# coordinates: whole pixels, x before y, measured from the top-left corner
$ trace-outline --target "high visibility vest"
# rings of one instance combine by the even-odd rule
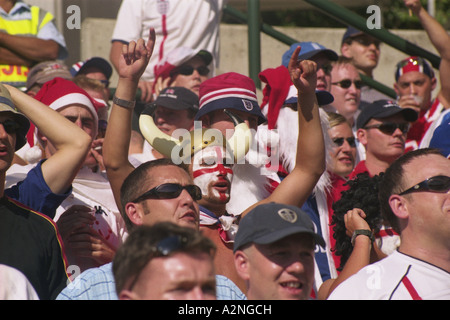
[[[52,14],[43,10],[36,6],[31,6],[30,9],[31,18],[16,20],[8,20],[3,17],[0,17],[0,32],[4,32],[13,35],[27,36],[36,37],[40,29],[55,18]],[[29,69],[27,66],[19,65],[8,65],[0,64],[0,82],[9,84],[16,87],[25,87]]]

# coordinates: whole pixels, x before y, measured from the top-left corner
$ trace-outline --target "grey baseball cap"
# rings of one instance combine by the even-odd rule
[[[240,222],[238,231],[235,238],[234,245],[234,252],[249,243],[264,244],[268,244],[273,243],[286,237],[295,234],[301,233],[311,235],[317,244],[325,248],[325,242],[321,235],[316,233],[314,224],[308,215],[298,207],[272,202],[266,204],[258,205],[242,218]]]

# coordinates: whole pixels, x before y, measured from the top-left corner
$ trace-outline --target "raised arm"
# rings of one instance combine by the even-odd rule
[[[111,46],[110,53],[110,60],[117,71],[118,71],[119,67],[119,62],[121,58],[122,54],[122,52],[123,42],[117,41],[113,41]],[[153,82],[147,81],[140,79],[138,83],[138,88],[140,89],[141,93],[141,98],[140,96],[141,101],[145,102],[149,102],[152,100],[153,88],[152,90],[153,84]]]
[[[92,140],[90,136],[83,130],[60,114],[44,104],[11,86],[5,85],[8,89],[15,105],[39,130],[56,148],[56,152],[42,164],[42,171],[44,179],[52,192],[57,194],[66,192],[82,165],[90,148]]]
[[[249,211],[253,207],[262,203],[273,202],[283,203],[297,206],[301,206],[312,192],[315,186],[325,169],[325,152],[324,139],[320,122],[319,107],[316,99],[315,90],[317,79],[316,71],[317,67],[315,62],[307,60],[296,61],[301,49],[299,46],[293,54],[288,67],[292,82],[296,87],[298,91],[298,119],[299,131],[297,143],[296,162],[294,168],[269,197],[257,203],[253,206],[246,210],[244,214]]]
[[[120,189],[122,184],[125,179],[134,169],[128,158],[128,153],[131,135],[131,123],[133,108],[129,108],[113,103],[109,119],[106,133],[103,145],[103,159],[106,170],[117,205],[121,209],[120,198]],[[155,32],[152,28],[147,43],[141,38],[137,42],[133,41],[128,44],[122,46],[122,54],[118,62],[118,69],[119,79],[115,95],[116,98],[126,101],[134,101],[140,78],[145,70],[152,54],[155,41]]]
[[[420,0],[403,0],[405,4],[419,19],[431,42],[438,52],[441,58],[441,62],[439,67],[440,81],[441,88],[438,93],[439,100],[444,104],[445,108],[450,108],[450,77],[447,76],[450,72],[450,37],[442,25],[425,10],[421,4]]]

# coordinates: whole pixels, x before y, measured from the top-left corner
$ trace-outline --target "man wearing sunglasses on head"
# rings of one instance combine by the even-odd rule
[[[431,93],[436,89],[437,81],[434,70],[428,62],[423,58],[414,56],[408,57],[399,62],[396,67],[394,88],[398,96],[398,104],[402,107],[407,107],[412,108],[419,113],[419,118],[412,126],[408,134],[407,150],[412,150],[419,147],[424,147],[428,146],[433,132],[432,123],[436,121],[444,110],[450,108],[450,77],[448,76],[450,72],[450,37],[442,25],[423,8],[419,0],[404,0],[405,4],[418,18],[441,59],[439,64],[440,86],[434,100]]]
[[[116,254],[113,264],[113,270],[116,283],[117,293],[120,300],[160,300],[164,299],[187,300],[216,300],[216,285],[213,262],[215,251],[215,245],[200,233],[190,228],[184,228],[175,224],[163,222],[165,223],[158,223],[153,226],[140,226],[133,231]]]
[[[356,123],[357,130],[356,135],[359,142],[364,147],[365,155],[360,154],[360,159],[366,159],[359,161],[349,178],[355,177],[358,173],[367,172],[373,176],[385,171],[390,164],[402,155],[405,151],[405,143],[407,134],[411,123],[417,120],[417,114],[413,109],[407,108],[402,108],[392,101],[388,100],[378,100],[364,107],[358,117]]]
[[[378,192],[382,214],[389,222],[395,231],[400,234],[400,245],[397,250],[385,258],[360,270],[357,274],[343,282],[333,291],[328,299],[401,300],[446,300],[450,299],[450,217],[449,213],[450,203],[450,160],[441,155],[438,150],[425,148],[409,152],[397,159],[384,173]],[[354,237],[371,237],[360,233],[355,230]]]

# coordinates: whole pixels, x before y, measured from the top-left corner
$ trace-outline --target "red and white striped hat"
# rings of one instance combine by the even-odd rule
[[[233,72],[228,72],[209,79],[201,83],[199,91],[199,110],[195,118],[197,120],[207,113],[217,110],[224,109],[233,109],[238,110],[256,115],[259,117],[259,124],[265,122],[266,120],[260,109],[257,99],[256,91],[256,87],[252,79],[244,75]]]

